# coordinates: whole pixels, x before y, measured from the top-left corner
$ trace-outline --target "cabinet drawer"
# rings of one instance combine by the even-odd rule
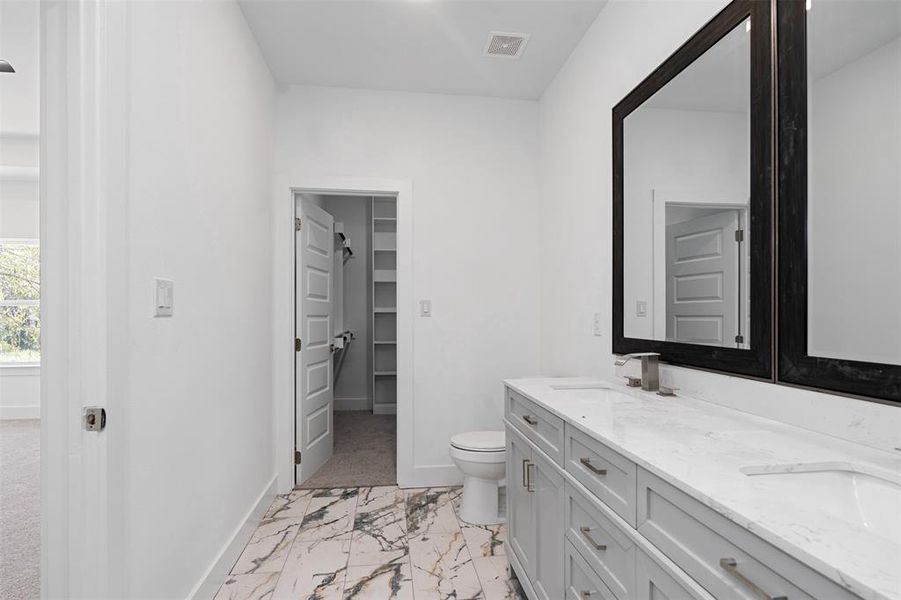
[[[773,597],[785,596],[793,600],[820,598],[851,599],[853,595],[803,564],[654,475],[638,468],[638,530],[668,557],[716,598],[755,600],[766,595]]]
[[[683,573],[677,573],[664,568],[639,549],[636,556],[636,591],[635,600],[713,600],[711,596]]]
[[[608,517],[590,500],[567,481],[565,488],[565,509],[564,514],[567,538],[618,599],[623,600],[630,600],[633,596],[635,556],[636,548],[630,537],[626,534]]]
[[[625,520],[634,527],[636,523],[635,499],[636,495],[636,465],[629,460],[572,426],[567,425],[565,430],[566,434],[565,449],[565,468],[568,472]]]
[[[615,597],[571,544],[567,542],[564,549],[565,567],[565,600],[617,600]]]
[[[563,466],[563,444],[564,428],[563,421],[545,409],[511,389],[507,389],[506,396],[506,418],[530,440],[550,457],[559,465]]]

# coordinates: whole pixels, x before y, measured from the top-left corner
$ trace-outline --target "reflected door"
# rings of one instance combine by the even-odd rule
[[[722,346],[741,343],[739,327],[739,239],[735,232],[739,229],[739,211],[729,210],[666,226],[666,338],[671,341]]]

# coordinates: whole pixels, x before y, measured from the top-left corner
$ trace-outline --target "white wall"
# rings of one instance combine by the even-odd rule
[[[40,62],[39,7],[38,2],[16,1],[0,1],[0,57],[9,61],[16,70],[14,74],[0,73],[0,238],[38,239],[39,235],[39,181],[36,174],[39,163],[39,66]],[[0,418],[38,418],[40,413],[40,368],[35,366],[0,366]],[[10,175],[9,167],[31,169],[31,174],[19,169],[14,176]]]
[[[901,364],[901,238],[901,116],[901,40],[896,40],[815,81],[811,84],[809,210],[810,277],[810,351],[812,355],[887,363]]]
[[[129,4],[128,223],[129,302],[126,323],[110,323],[110,328],[126,328],[129,341],[127,391],[120,414],[110,415],[110,425],[127,438],[126,457],[116,457],[128,466],[122,511],[124,556],[116,557],[122,564],[122,598],[186,598],[274,478],[271,393],[271,190],[273,82],[238,6],[231,2],[134,2]],[[174,279],[174,317],[153,318],[153,277]]]
[[[355,338],[349,348],[340,373],[335,384],[335,409],[340,410],[362,410],[371,409],[371,373],[370,358],[371,338],[370,334],[371,310],[369,302],[371,280],[369,263],[371,251],[370,197],[336,196],[326,196],[322,207],[334,216],[335,222],[342,222],[355,254],[344,265],[344,294],[343,298],[344,316],[344,328],[355,332]]]
[[[536,102],[451,96],[289,86],[278,96],[275,195],[276,207],[291,202],[289,186],[302,186],[305,180],[331,176],[412,180],[413,225],[413,298],[432,300],[432,317],[414,319],[413,461],[414,483],[452,483],[460,478],[447,453],[449,436],[459,431],[502,427],[502,378],[536,373],[538,369],[538,265],[540,257],[536,239],[539,234],[537,112]],[[293,356],[288,350],[276,358],[276,401],[293,407],[290,372]],[[277,323],[283,323],[291,269],[286,257],[276,256]]]
[[[540,101],[541,196],[548,199],[542,214],[541,251],[541,361],[544,374],[615,376],[611,351],[611,261],[612,175],[611,108],[727,3],[723,0],[712,2],[681,1],[644,3],[613,0],[605,7]],[[682,393],[889,450],[900,444],[901,412],[894,407],[682,368],[664,367],[662,380],[681,389]],[[601,312],[602,336],[592,336],[593,313]]]

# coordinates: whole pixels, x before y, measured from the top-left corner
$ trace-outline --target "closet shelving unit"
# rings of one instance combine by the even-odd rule
[[[373,410],[374,414],[392,414],[396,412],[397,366],[396,350],[397,278],[396,264],[397,260],[397,214],[395,198],[373,197],[372,202],[372,335]]]

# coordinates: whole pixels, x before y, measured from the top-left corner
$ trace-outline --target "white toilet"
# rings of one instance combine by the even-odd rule
[[[499,482],[505,477],[505,431],[472,431],[451,436],[449,453],[454,462],[464,475],[463,496],[458,516],[462,521],[472,524],[495,524],[502,521],[499,511]]]

